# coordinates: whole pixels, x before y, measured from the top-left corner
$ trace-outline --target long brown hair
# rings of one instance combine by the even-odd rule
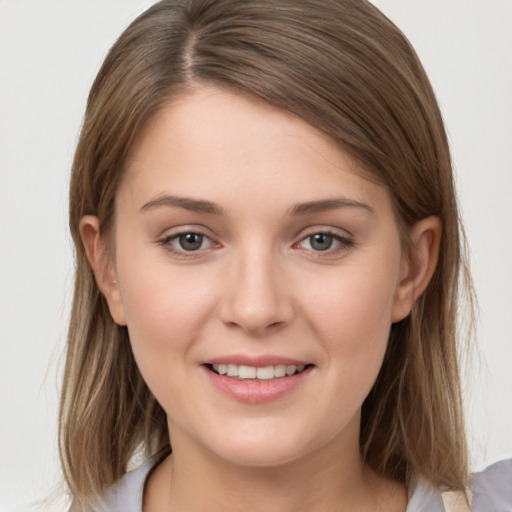
[[[427,216],[437,215],[444,225],[439,260],[433,279],[406,319],[392,326],[386,357],[374,387],[363,405],[360,444],[364,461],[380,473],[405,482],[413,474],[440,488],[463,489],[467,478],[467,450],[463,425],[456,341],[456,318],[461,280],[471,298],[471,284],[465,260],[447,139],[440,111],[425,72],[408,40],[380,11],[364,0],[164,0],[151,7],[129,26],[109,52],[92,87],[72,170],[70,193],[70,227],[76,249],[76,275],[60,413],[60,444],[62,467],[76,504],[84,504],[123,475],[136,448],[141,446],[150,454],[170,450],[165,414],[145,384],[135,364],[126,328],[114,324],[89,266],[79,234],[79,221],[86,213],[99,217],[102,233],[107,235],[115,216],[115,196],[132,145],[150,118],[170,99],[199,84],[211,84],[246,94],[299,116],[322,131],[359,162],[367,177],[388,187],[406,246],[406,229]]]

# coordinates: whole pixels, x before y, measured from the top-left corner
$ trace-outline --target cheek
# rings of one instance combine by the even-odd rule
[[[159,383],[168,379],[170,370],[175,374],[183,374],[188,368],[182,363],[190,357],[190,350],[193,346],[196,338],[208,316],[211,304],[209,288],[199,274],[191,272],[186,266],[172,268],[164,263],[149,265],[139,265],[135,257],[128,262],[124,262],[118,266],[119,279],[122,284],[122,293],[129,334],[136,361],[147,383],[157,396]]]
[[[331,279],[323,293],[316,294],[307,304],[308,311],[307,316],[316,335],[323,345],[329,361],[332,382],[345,389],[361,390],[355,401],[362,401],[371,388],[382,364],[390,332],[393,304],[398,276],[394,268],[378,266],[363,266],[359,269],[353,268],[340,272],[339,279]]]
[[[396,294],[398,278],[398,265],[387,265],[378,263],[371,265],[362,261],[358,266],[348,266],[325,279],[324,284],[307,303],[316,311],[315,317],[321,318],[321,322],[327,330],[333,333],[338,332],[342,340],[345,335],[367,338],[373,332],[377,333],[390,328],[392,316],[393,305]]]

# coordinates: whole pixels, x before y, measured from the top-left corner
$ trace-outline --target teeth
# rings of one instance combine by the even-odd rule
[[[297,368],[295,365],[288,365],[286,369],[286,374],[289,376],[293,375],[296,372]]]
[[[284,365],[276,365],[274,369],[274,373],[276,378],[284,377],[286,374],[286,366]]]
[[[267,366],[269,367],[257,368],[256,375],[258,379],[266,380],[273,379],[275,375],[274,367],[272,366]]]
[[[236,365],[232,364],[228,364],[227,367],[227,375],[230,377],[238,377],[239,371],[239,367]]]
[[[255,367],[245,366],[241,365],[243,366],[239,366],[238,377],[241,379],[254,379],[256,378],[257,370]]]
[[[305,365],[279,365],[263,367],[255,367],[243,365],[225,364],[213,364],[212,366],[215,372],[221,375],[225,375],[243,380],[244,379],[249,379],[270,380],[276,378],[280,378],[293,375],[301,372],[305,369]]]

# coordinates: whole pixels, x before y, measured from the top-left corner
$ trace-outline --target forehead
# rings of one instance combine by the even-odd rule
[[[353,200],[365,201],[372,195],[388,196],[384,188],[362,177],[362,172],[353,159],[324,134],[296,116],[243,95],[215,88],[204,87],[177,97],[167,104],[152,118],[139,137],[131,153],[121,191],[130,189],[132,194],[148,197],[162,192],[206,196],[214,194],[220,200],[228,201],[234,195],[243,194],[282,203],[319,199],[341,194],[351,196]]]

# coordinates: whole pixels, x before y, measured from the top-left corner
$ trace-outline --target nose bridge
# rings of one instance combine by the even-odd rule
[[[240,328],[248,333],[260,334],[288,323],[293,315],[293,309],[287,288],[282,286],[281,277],[282,270],[279,259],[274,252],[267,241],[266,246],[256,243],[248,244],[234,252],[229,271],[228,284],[222,307],[222,318],[225,323]]]

